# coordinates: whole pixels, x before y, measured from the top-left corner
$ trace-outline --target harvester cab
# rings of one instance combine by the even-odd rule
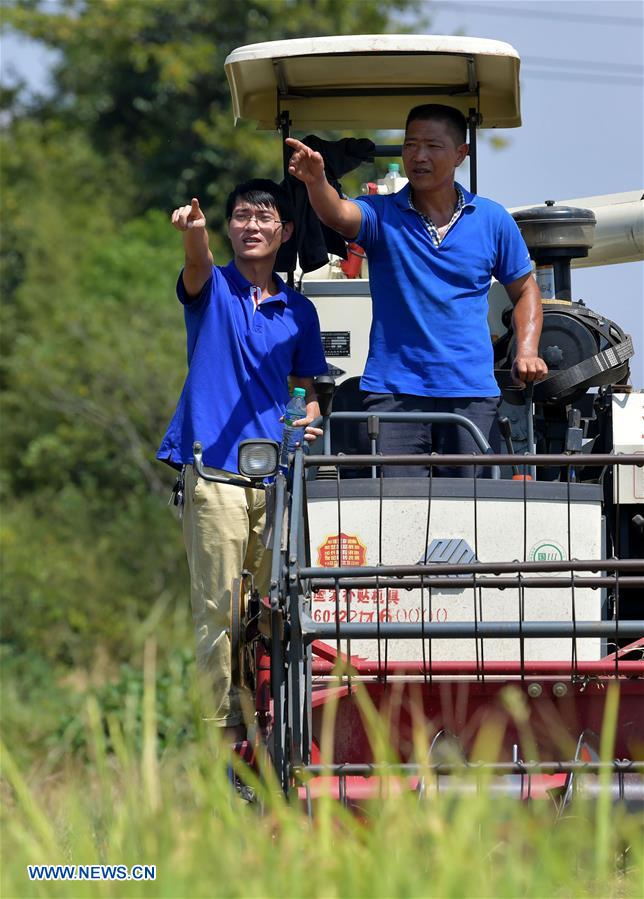
[[[641,504],[644,500],[643,394],[627,384],[632,342],[619,325],[575,301],[570,267],[644,257],[642,193],[533,205],[513,212],[531,253],[544,302],[544,328],[539,350],[551,373],[533,392],[515,389],[508,378],[514,347],[506,293],[494,284],[489,294],[489,317],[508,453],[495,456],[477,428],[453,415],[450,425],[470,429],[481,456],[379,456],[379,434],[396,413],[368,417],[359,406],[358,380],[366,360],[371,314],[367,261],[358,247],[341,246],[336,258],[319,258],[320,223],[298,238],[299,267],[292,263],[287,275],[317,306],[331,378],[321,379],[319,389],[326,402],[324,441],[313,456],[297,451],[288,479],[277,473],[274,490],[272,587],[259,612],[263,667],[270,656],[270,715],[263,695],[262,720],[283,790],[314,796],[318,774],[347,804],[373,790],[363,778],[393,772],[424,797],[428,779],[483,762],[523,796],[534,796],[546,787],[567,802],[580,771],[592,778],[605,765],[612,768],[622,796],[642,789],[632,778],[644,770],[644,572]],[[477,130],[520,127],[519,56],[507,43],[463,37],[377,35],[301,39],[250,45],[231,52],[225,64],[236,118],[280,134],[284,151],[284,178],[289,181],[287,136],[324,143],[344,173],[362,161],[398,160],[402,148],[382,135],[400,129],[410,107],[430,101],[455,106],[465,114],[469,130],[469,189],[477,193]],[[608,685],[619,693],[618,723],[612,757],[601,759],[586,750],[601,727]],[[478,730],[493,716],[502,730],[498,758],[471,758]],[[397,764],[387,767],[376,757],[367,708],[377,710],[394,748]],[[484,457],[492,477],[436,478],[436,466],[476,465]],[[367,192],[398,190],[405,182],[395,164],[364,183]],[[429,478],[383,478],[383,466],[402,463],[428,466]],[[349,130],[358,141],[328,141],[329,133]],[[333,734],[324,740],[329,703],[334,707]],[[422,759],[415,754],[420,729],[427,752]],[[240,629],[236,614],[232,634],[237,647]],[[449,761],[436,749],[449,745]]]

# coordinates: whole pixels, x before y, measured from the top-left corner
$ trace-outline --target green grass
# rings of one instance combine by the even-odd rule
[[[492,799],[484,793],[456,799],[430,793],[422,803],[413,792],[384,800],[373,809],[367,822],[360,821],[332,800],[319,801],[312,822],[297,804],[287,805],[273,784],[258,785],[264,812],[235,798],[226,779],[226,755],[213,732],[201,729],[192,741],[159,741],[155,663],[153,651],[146,654],[137,730],[113,710],[105,715],[95,696],[88,699],[76,728],[83,731],[86,752],[70,752],[53,770],[42,763],[22,771],[10,747],[2,750],[3,797],[1,897],[20,897],[203,897],[621,897],[643,896],[643,819],[605,801],[580,801],[558,820],[553,804]],[[27,864],[132,864],[157,865],[155,882],[29,882]],[[605,746],[609,748],[611,723],[607,720]]]

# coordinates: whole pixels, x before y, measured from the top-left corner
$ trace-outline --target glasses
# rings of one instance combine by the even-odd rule
[[[267,229],[274,226],[286,224],[285,222],[274,218],[272,214],[268,212],[247,212],[239,211],[233,213],[230,220],[233,224],[242,227],[247,225],[254,219],[258,227]]]

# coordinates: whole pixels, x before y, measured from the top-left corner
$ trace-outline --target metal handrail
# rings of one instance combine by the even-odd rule
[[[305,780],[307,776],[355,776],[364,777],[392,775],[412,775],[425,771],[430,771],[435,774],[474,773],[492,773],[496,775],[560,774],[577,772],[595,774],[606,770],[625,773],[644,773],[644,761],[625,759],[615,759],[611,761],[550,761],[482,762],[432,763],[347,763],[302,765],[292,766],[291,770],[294,776]]]
[[[380,622],[376,623],[346,622],[319,623],[306,614],[301,614],[301,627],[304,641],[309,644],[317,640],[336,639],[354,640],[359,639],[404,639],[525,638],[590,638],[615,637],[616,631],[621,638],[638,638],[644,634],[644,620],[604,621],[505,621],[413,622]]]
[[[468,432],[482,453],[488,457],[492,452],[492,448],[477,425],[464,416],[456,413],[446,413],[376,412],[372,413],[346,411],[348,412],[332,412],[326,420],[330,423],[324,432],[324,455],[331,458],[331,422],[336,421],[343,421],[366,422],[370,419],[376,418],[380,422],[396,422],[450,424],[462,428]],[[500,479],[500,473],[497,466],[492,466],[491,479]],[[475,464],[480,465],[481,461],[479,457]]]
[[[644,559],[604,559],[580,560],[571,560],[492,562],[448,563],[432,563],[409,565],[346,566],[338,567],[300,567],[299,574],[302,578],[309,578],[331,579],[353,577],[370,578],[417,576],[426,574],[431,575],[489,574],[554,572],[565,571],[644,571]]]
[[[634,465],[640,467],[644,466],[644,452],[634,454],[577,454],[573,455],[559,454],[486,454],[484,462],[486,466],[513,466],[511,465],[546,467],[601,467],[619,465]],[[304,466],[334,466],[345,467],[350,466],[356,468],[398,464],[403,465],[430,466],[467,466],[480,465],[482,461],[480,455],[475,454],[429,455],[408,455],[307,455],[304,460]]]

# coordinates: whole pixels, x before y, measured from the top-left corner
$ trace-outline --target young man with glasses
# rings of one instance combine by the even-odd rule
[[[206,690],[210,718],[225,731],[227,740],[243,739],[252,711],[242,692],[231,686],[229,641],[228,634],[232,583],[245,568],[251,572],[261,595],[267,592],[271,560],[261,540],[265,522],[265,491],[203,481],[196,476],[193,466],[193,441],[202,442],[204,465],[211,471],[237,473],[237,451],[240,440],[255,438],[281,439],[281,418],[289,398],[289,382],[306,390],[305,440],[312,440],[322,432],[308,425],[320,414],[312,378],[327,371],[316,310],[307,298],[288,287],[273,270],[278,250],[294,234],[293,215],[286,193],[272,181],[256,179],[237,186],[227,199],[226,213],[233,258],[227,266],[216,266],[209,248],[206,220],[197,198],[172,212],[171,224],[183,234],[185,263],[177,283],[177,296],[183,305],[187,337],[188,372],[177,408],[156,457],[185,472],[183,531],[191,579],[191,604],[196,633],[198,667]]]

